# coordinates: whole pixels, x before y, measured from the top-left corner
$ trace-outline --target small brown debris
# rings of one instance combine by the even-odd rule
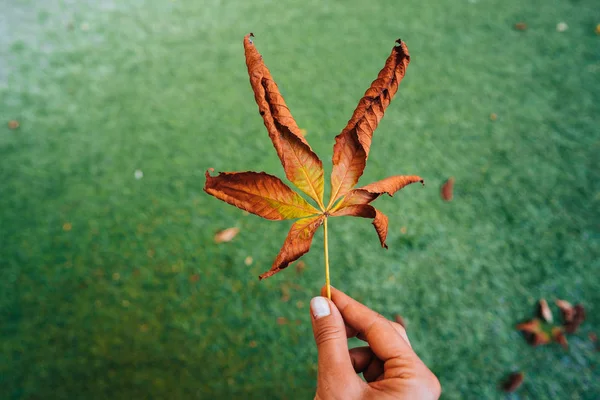
[[[147,255],[149,258],[153,258],[155,254],[155,250],[153,249],[148,249],[147,251]]]
[[[283,317],[278,317],[277,319],[277,323],[280,325],[287,325],[288,323],[289,322],[287,318]]]
[[[550,343],[551,341],[550,335],[542,329],[541,322],[539,319],[535,318],[535,319],[519,324],[516,327],[517,330],[522,331],[528,343],[532,346],[544,345]]]
[[[149,326],[146,324],[141,324],[139,328],[141,332],[147,332],[149,330]]]
[[[298,309],[303,309],[304,307],[304,302],[300,301],[298,301],[297,300],[296,305]]]
[[[574,313],[574,309],[572,305],[567,301],[559,299],[557,299],[554,303],[558,306],[562,313],[564,322],[565,324],[573,321]]]
[[[553,327],[552,330],[552,338],[555,342],[560,344],[565,350],[568,350],[568,343],[562,327]]]
[[[538,303],[538,315],[545,321],[549,323],[553,323],[553,316],[548,304],[546,300],[544,299],[540,299]]]
[[[496,121],[497,119],[497,114],[495,113],[491,113],[489,117],[491,121]]]
[[[286,302],[290,300],[290,289],[288,285],[285,284],[281,286],[281,300],[282,302]]]
[[[301,260],[297,262],[296,261],[295,267],[296,273],[300,275],[301,274],[303,273],[306,267],[305,262]]]
[[[440,190],[440,194],[443,200],[446,201],[451,201],[453,198],[453,186],[455,181],[454,177],[451,177],[445,181],[442,185]]]
[[[72,227],[72,224],[69,222],[65,222],[62,227],[64,231],[71,231]]]
[[[251,340],[249,343],[249,347],[252,348],[256,348],[257,346],[257,342],[255,340]]]
[[[572,321],[564,324],[565,332],[572,334],[576,332],[579,327],[584,321],[586,317],[585,308],[580,304],[576,304],[573,308],[573,312],[574,312],[573,316]]]
[[[216,243],[230,242],[232,240],[236,237],[240,230],[240,229],[236,227],[231,227],[233,228],[228,228],[223,230],[216,233],[214,239]]]
[[[598,338],[596,333],[592,332],[591,331],[588,335],[589,340],[594,343],[596,343],[598,342]]]
[[[253,258],[251,256],[247,256],[244,260],[244,264],[247,266],[250,266],[253,262]]]
[[[598,35],[600,35],[600,24],[597,24],[595,28],[595,33]]]
[[[400,314],[396,314],[394,317],[395,322],[399,324],[404,328],[406,329],[406,325],[405,321],[401,315]]]
[[[406,234],[407,232],[407,228],[406,226],[402,226],[400,230],[401,234]]]
[[[527,28],[527,24],[524,22],[519,22],[514,25],[515,29],[521,31],[525,31]]]
[[[517,390],[522,384],[524,380],[524,373],[522,372],[516,372],[509,375],[502,385],[502,389],[506,392],[513,392]]]
[[[195,274],[190,275],[189,280],[191,283],[195,283],[199,281],[200,277],[198,273],[193,273]]]
[[[9,121],[8,122],[8,128],[13,130],[19,128],[20,124],[17,120],[11,120]]]

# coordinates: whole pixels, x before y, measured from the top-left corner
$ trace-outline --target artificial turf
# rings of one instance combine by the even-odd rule
[[[0,17],[0,377],[0,397],[9,399],[90,398],[313,398],[317,359],[309,321],[308,304],[324,282],[322,232],[318,232],[301,274],[293,267],[261,283],[256,276],[270,267],[291,223],[265,221],[220,202],[202,192],[205,169],[263,171],[284,176],[252,97],[243,56],[242,39],[250,30],[301,129],[329,172],[333,138],[343,128],[364,90],[377,74],[397,37],[407,42],[412,58],[405,80],[377,130],[362,184],[395,174],[419,174],[427,180],[424,189],[414,185],[376,203],[390,218],[389,251],[382,250],[368,220],[337,218],[330,223],[330,254],[333,285],[387,316],[403,314],[414,349],[440,378],[446,399],[501,399],[498,382],[511,371],[525,371],[525,383],[512,398],[599,399],[598,355],[587,335],[600,327],[600,37],[594,32],[600,13],[594,0],[333,1],[275,2],[152,0],[119,1],[4,0]],[[588,317],[578,333],[569,337],[569,351],[555,344],[531,349],[513,326],[530,315],[539,297],[584,303]],[[441,201],[438,187],[449,175],[456,178],[454,201]],[[216,245],[212,236],[221,229],[236,226],[241,232],[232,242]],[[19,120],[20,128],[8,129],[8,120]],[[567,22],[568,30],[557,32],[558,22]],[[520,21],[528,25],[524,32],[513,28]]]

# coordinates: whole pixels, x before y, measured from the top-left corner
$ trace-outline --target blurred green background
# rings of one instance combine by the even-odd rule
[[[511,371],[525,371],[525,384],[509,398],[600,399],[599,357],[587,335],[600,327],[600,37],[594,32],[600,12],[595,0],[326,1],[282,2],[275,1],[111,0],[0,0],[0,367],[0,399],[99,398],[313,398],[317,359],[307,306],[324,282],[322,231],[317,234],[303,273],[291,268],[261,283],[256,276],[270,267],[291,223],[260,220],[203,193],[204,171],[260,170],[285,177],[252,98],[241,40],[250,31],[301,128],[329,171],[334,136],[344,127],[358,101],[383,64],[397,38],[406,40],[413,58],[405,80],[376,133],[362,184],[395,174],[419,174],[427,180],[424,188],[414,185],[376,203],[390,218],[389,251],[382,250],[368,220],[337,218],[330,223],[332,284],[388,317],[403,314],[415,350],[440,378],[446,399],[503,399],[498,383]],[[589,317],[565,351],[558,345],[530,348],[513,326],[531,315],[538,297],[584,303]],[[438,186],[450,176],[456,177],[454,201],[441,201]],[[227,227],[240,227],[240,233],[231,243],[215,244],[213,234]],[[528,24],[524,32],[513,27],[518,21]],[[11,119],[21,123],[17,130],[7,127]],[[556,31],[559,22],[567,23],[567,31]]]

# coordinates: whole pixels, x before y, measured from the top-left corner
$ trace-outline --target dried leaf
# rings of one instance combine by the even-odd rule
[[[317,228],[323,224],[324,216],[319,214],[318,216],[302,219],[293,224],[280,251],[275,260],[270,270],[260,275],[259,279],[264,279],[271,276],[285,268],[291,263],[309,251],[311,243]]]
[[[199,274],[195,273],[191,275],[190,274],[189,281],[192,283],[198,282],[198,281],[200,278]]]
[[[207,170],[204,191],[230,204],[266,219],[274,220],[293,219],[313,215],[319,212],[285,184],[277,177],[264,173],[246,172],[221,173],[213,178]]]
[[[540,299],[538,303],[538,315],[545,321],[549,323],[553,323],[553,316],[548,304],[546,300],[544,299]]]
[[[496,121],[497,119],[497,114],[495,113],[491,113],[489,117],[491,121]]]
[[[274,146],[284,168],[287,178],[301,190],[315,200],[318,204],[322,204],[324,187],[323,167],[321,161],[311,148],[305,139],[301,129],[297,125],[288,108],[260,54],[254,45],[251,38],[254,34],[249,34],[244,39],[245,57],[251,84],[259,110]]]
[[[560,344],[565,350],[568,350],[568,343],[562,327],[553,327],[551,332],[553,341]]]
[[[580,304],[576,304],[573,308],[573,316],[571,321],[564,324],[565,330],[566,332],[571,334],[576,332],[581,324],[584,322],[586,315],[584,307]]]
[[[525,31],[527,28],[527,24],[523,22],[519,22],[515,24],[515,28],[516,30]]]
[[[574,309],[572,305],[567,301],[559,299],[557,299],[554,303],[558,306],[562,313],[564,324],[569,323],[573,321],[574,313]]]
[[[278,317],[277,319],[277,323],[280,325],[287,325],[289,322],[287,318],[283,317]]]
[[[514,392],[520,387],[524,380],[524,373],[522,372],[516,372],[511,374],[510,374],[503,384],[502,385],[502,389],[506,392]]]
[[[444,182],[440,189],[440,194],[443,200],[447,201],[451,201],[453,198],[453,188],[455,180],[452,176],[449,179]]]
[[[403,318],[400,314],[396,314],[394,317],[395,322],[399,324],[404,328],[406,328],[406,324],[404,319]]]
[[[353,115],[343,130],[336,138],[333,157],[333,168],[331,178],[331,204],[344,195],[357,183],[364,170],[370,149],[373,133],[396,92],[410,61],[410,55],[404,42],[398,40],[379,75],[367,90],[355,110]]]
[[[240,230],[240,229],[236,227],[231,227],[233,228],[228,228],[218,232],[215,234],[214,239],[215,242],[218,243],[230,242],[232,240],[236,237]]]
[[[549,334],[542,329],[541,323],[539,319],[535,318],[535,319],[519,324],[516,327],[517,330],[522,331],[528,343],[532,346],[544,345],[550,343],[551,339]]]
[[[367,204],[358,204],[346,206],[331,214],[333,216],[353,216],[367,218],[374,218],[372,223],[378,235],[382,247],[387,249],[388,247],[386,243],[388,228],[388,217],[380,211],[376,209],[372,206]]]
[[[19,128],[20,124],[19,121],[15,120],[12,120],[8,121],[8,128],[12,130]]]

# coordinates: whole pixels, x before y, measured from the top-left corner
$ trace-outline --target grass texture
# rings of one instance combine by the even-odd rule
[[[317,363],[307,304],[324,283],[322,230],[318,233],[302,274],[291,268],[261,283],[256,276],[269,268],[291,223],[265,221],[220,202],[202,192],[205,170],[230,171],[257,170],[285,177],[253,100],[243,56],[242,39],[250,30],[301,129],[330,172],[333,138],[344,127],[358,101],[383,64],[398,37],[407,42],[412,58],[405,80],[376,132],[362,184],[394,174],[419,174],[427,180],[424,188],[414,185],[377,204],[390,218],[389,250],[383,251],[368,220],[337,218],[329,223],[332,284],[390,318],[397,312],[405,317],[414,349],[440,378],[446,399],[596,399],[600,397],[598,354],[586,335],[600,328],[600,37],[593,32],[600,15],[594,0],[327,1],[281,2],[272,1],[114,0],[0,0],[0,379],[1,399],[101,398],[300,399],[314,396]],[[539,297],[584,303],[589,317],[566,351],[556,345],[531,349],[513,326],[530,316]],[[521,370],[527,374],[523,386],[514,395],[502,395],[497,384],[508,373]],[[454,201],[441,201],[438,186],[450,176],[456,177]],[[240,233],[231,243],[214,244],[214,233],[227,227],[240,227]],[[8,129],[8,120],[19,120],[19,129]],[[520,21],[528,23],[525,32],[513,28]],[[566,22],[568,30],[557,32],[557,23]]]

